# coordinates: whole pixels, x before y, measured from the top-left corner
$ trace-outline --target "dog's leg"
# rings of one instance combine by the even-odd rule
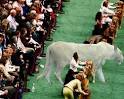
[[[64,65],[57,65],[56,72],[55,73],[56,77],[59,81],[62,85],[63,84],[63,80],[61,78],[61,73],[63,68],[61,67]]]
[[[99,68],[97,71],[97,75],[99,80],[104,83],[105,81],[104,75],[102,69],[103,68]]]

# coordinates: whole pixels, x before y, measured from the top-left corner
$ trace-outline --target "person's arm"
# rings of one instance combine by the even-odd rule
[[[79,63],[78,64],[83,66],[86,65],[86,61],[79,61]]]
[[[71,64],[77,68],[82,69],[84,67],[82,66],[81,66],[77,63],[75,63]]]
[[[84,92],[81,87],[81,82],[78,82],[77,88],[80,93],[84,95],[88,95],[88,93]]]
[[[105,13],[115,15],[115,12],[114,11],[109,9],[105,7],[104,6],[104,11]]]
[[[115,9],[117,7],[112,6],[115,4],[110,2],[108,4],[108,8]],[[101,9],[103,6],[103,2],[104,4],[105,0],[103,0],[101,4]]]
[[[110,2],[109,1],[108,5],[113,6],[115,4]]]
[[[108,6],[109,9],[115,9],[117,7],[113,6],[113,3],[109,3]]]

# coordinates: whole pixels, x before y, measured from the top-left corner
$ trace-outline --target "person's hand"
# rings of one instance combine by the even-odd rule
[[[7,95],[8,94],[8,90],[5,90],[4,93],[4,95]]]
[[[87,62],[88,61],[79,61],[79,65],[85,66]]]
[[[83,91],[83,95],[88,95],[88,93],[84,92]]]
[[[13,82],[15,78],[15,76],[11,76],[11,81]]]

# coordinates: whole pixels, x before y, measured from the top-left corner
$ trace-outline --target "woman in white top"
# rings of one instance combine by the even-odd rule
[[[78,70],[77,70],[79,68],[79,69],[83,69],[83,66],[80,66],[80,65],[85,65],[86,64],[86,62],[80,62],[79,59],[77,52],[74,52],[73,56],[70,62],[70,68],[67,74],[65,79],[64,85],[67,84],[69,82],[74,79],[73,75],[78,73]],[[79,65],[79,64],[81,64]]]
[[[77,72],[77,68],[82,69],[83,67],[79,65],[80,61],[79,63],[79,58],[77,53],[76,51],[73,55],[73,56],[70,62],[70,69],[74,71],[75,72]],[[85,63],[84,62],[84,64],[85,64]]]
[[[102,12],[103,20],[103,24],[107,23],[105,22],[111,23],[112,21],[112,16],[116,14],[115,13],[114,10],[111,10],[110,7],[108,0],[104,0],[102,4],[101,5],[100,12]]]
[[[111,9],[115,9],[116,7],[115,8],[114,3],[111,3],[110,0],[103,0],[101,4],[101,9],[103,7],[103,3],[106,2],[108,3],[108,8]]]

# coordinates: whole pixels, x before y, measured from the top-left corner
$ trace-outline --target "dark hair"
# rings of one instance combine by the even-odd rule
[[[3,37],[4,39],[4,34],[2,33],[0,33],[0,37]]]
[[[89,44],[91,43],[87,40],[86,40],[82,43],[85,44]]]
[[[74,52],[73,57],[77,63],[78,60],[78,56],[77,52]]]
[[[124,2],[124,0],[119,0],[123,2]]]
[[[108,2],[106,1],[104,1],[103,6],[106,7],[108,6]]]
[[[101,20],[102,16],[102,13],[101,12],[97,12],[95,17],[95,21],[100,20]]]

